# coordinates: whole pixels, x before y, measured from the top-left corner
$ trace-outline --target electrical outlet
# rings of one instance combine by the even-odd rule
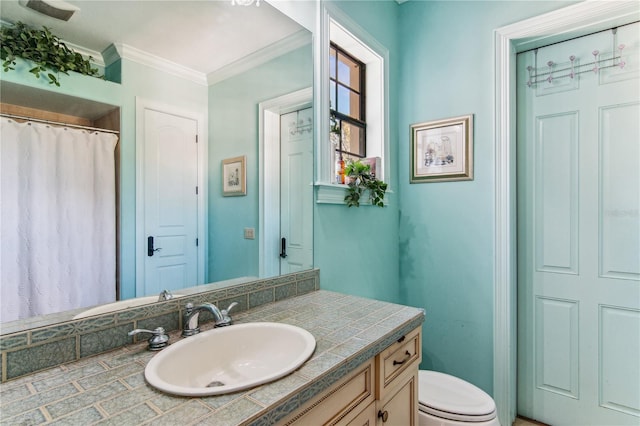
[[[244,228],[244,238],[247,239],[255,239],[255,229],[253,228]]]

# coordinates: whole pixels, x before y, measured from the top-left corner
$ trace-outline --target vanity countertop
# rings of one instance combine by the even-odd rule
[[[146,350],[146,341],[23,377],[0,385],[0,424],[92,424],[135,425],[140,424],[227,425],[248,424],[252,425],[273,424],[330,386],[365,361],[373,357],[402,336],[422,324],[425,315],[420,309],[322,290],[263,306],[234,316],[235,323],[262,321],[280,322],[299,326],[311,332],[318,342],[313,357],[295,372],[277,381],[232,394],[197,398],[173,396],[159,392],[144,381],[144,366],[155,353]],[[179,332],[172,332],[171,343],[180,340]],[[202,326],[203,331],[212,328],[210,323]]]

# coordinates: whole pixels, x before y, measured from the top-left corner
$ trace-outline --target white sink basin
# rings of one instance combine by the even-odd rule
[[[216,395],[238,391],[275,380],[292,372],[305,362],[315,350],[316,340],[307,330],[291,325],[278,323],[258,322],[213,329],[181,340],[161,351],[150,360],[145,369],[145,377],[149,384],[162,391],[172,394],[188,396],[199,396]]]

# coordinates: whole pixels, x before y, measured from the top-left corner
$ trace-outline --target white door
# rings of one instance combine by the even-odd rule
[[[307,108],[281,115],[280,120],[280,146],[281,150],[280,161],[281,166],[280,181],[280,267],[281,274],[310,269],[313,267],[313,169],[313,108]]]
[[[198,163],[197,137],[198,121],[146,108],[144,112],[144,213],[145,238],[144,295],[159,294],[163,289],[173,290],[197,285],[198,267],[197,225],[198,221],[197,167]]]
[[[518,382],[518,414],[553,425],[639,425],[640,421],[640,148],[639,24],[619,28],[616,36],[610,31],[539,49],[537,53],[537,67],[539,74],[551,70],[553,74],[541,76],[539,83],[528,86],[528,66],[536,67],[536,53],[528,52],[518,56]],[[613,50],[617,53],[619,44],[626,44],[621,54],[625,65],[605,68],[612,60],[586,65],[596,60],[610,59]],[[563,77],[574,72],[574,78]]]

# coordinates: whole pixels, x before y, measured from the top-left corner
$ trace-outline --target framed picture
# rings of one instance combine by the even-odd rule
[[[246,195],[246,156],[242,156],[222,160],[222,178],[223,196],[237,196]]]
[[[468,180],[473,180],[473,114],[411,125],[411,166],[410,183],[417,183]]]

